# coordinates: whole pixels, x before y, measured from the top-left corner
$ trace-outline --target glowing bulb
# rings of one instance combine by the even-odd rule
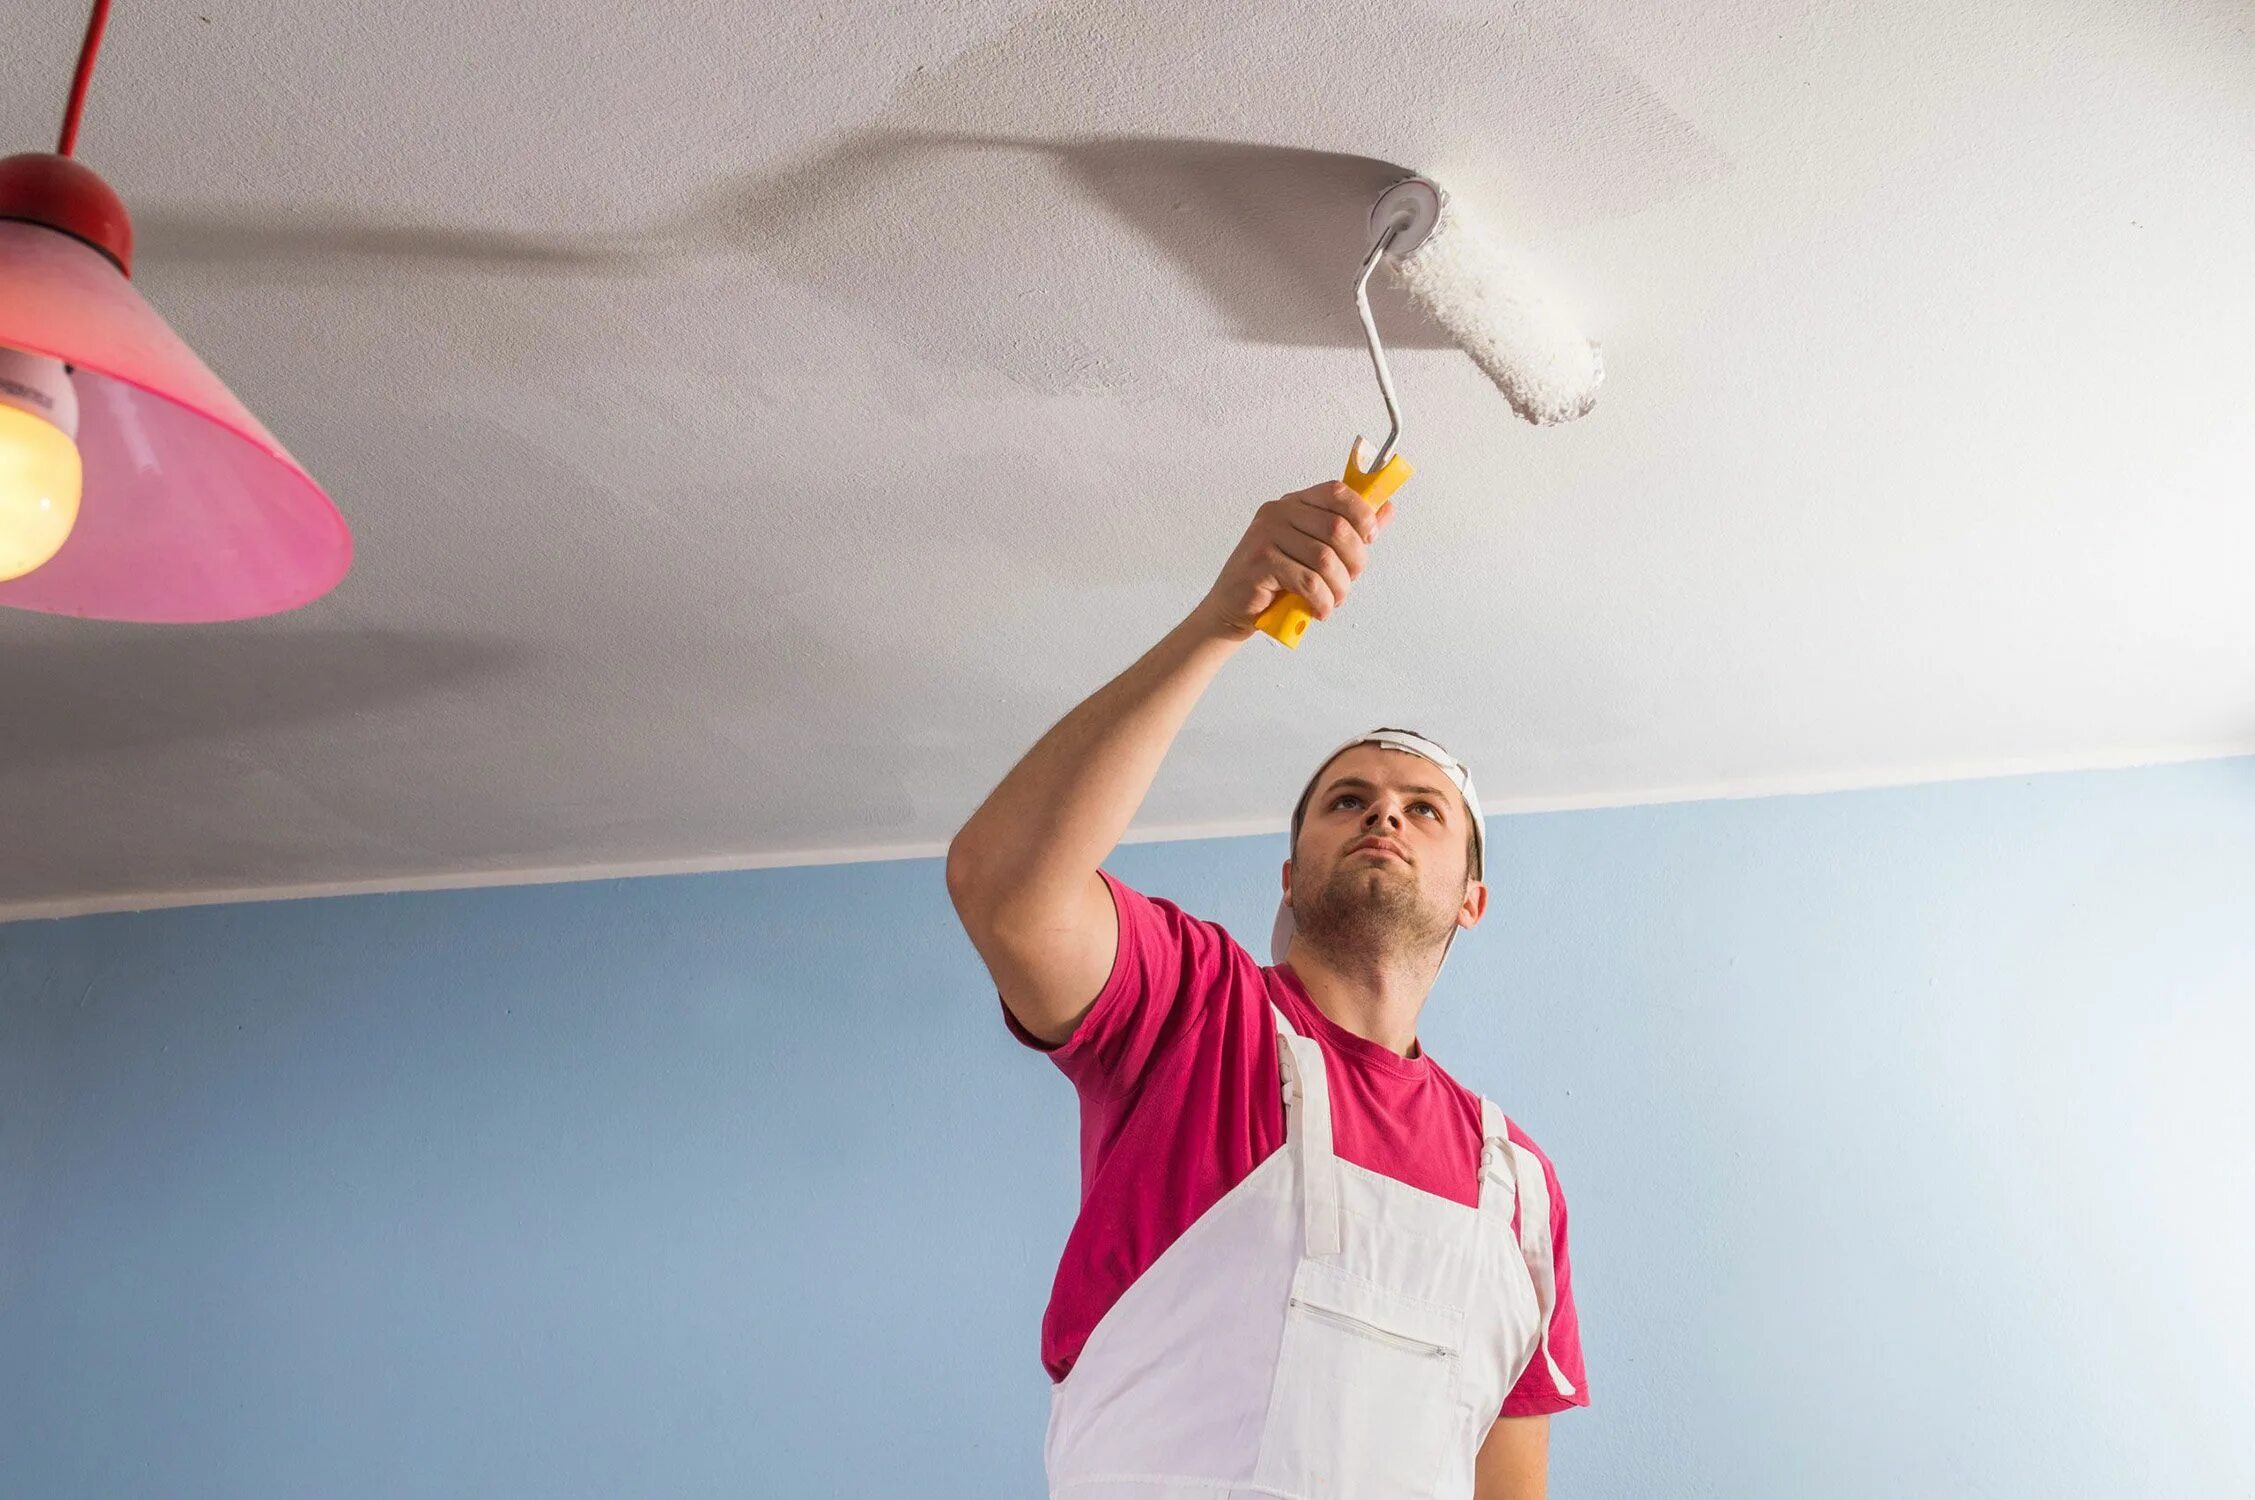
[[[78,516],[83,468],[75,442],[79,406],[70,377],[60,360],[0,347],[0,582],[26,575],[51,559],[67,540]]]

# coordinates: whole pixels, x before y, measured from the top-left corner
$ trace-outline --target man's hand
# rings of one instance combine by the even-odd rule
[[[1499,1417],[1477,1455],[1474,1500],[1546,1500],[1548,1416]]]
[[[1392,504],[1376,510],[1342,482],[1334,481],[1291,493],[1260,508],[1198,610],[1218,630],[1240,641],[1250,637],[1260,616],[1283,594],[1299,594],[1317,620],[1327,619],[1345,601],[1352,584],[1367,564],[1370,545],[1392,520]]]

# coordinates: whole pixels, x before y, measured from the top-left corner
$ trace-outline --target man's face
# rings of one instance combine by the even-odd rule
[[[1421,756],[1364,744],[1342,753],[1324,768],[1309,799],[1287,878],[1296,929],[1321,949],[1342,955],[1414,954],[1441,947],[1459,925],[1472,925],[1484,908],[1485,890],[1469,885],[1469,816],[1462,798],[1439,768]]]

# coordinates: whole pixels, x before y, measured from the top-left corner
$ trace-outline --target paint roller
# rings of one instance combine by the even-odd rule
[[[1367,285],[1380,262],[1387,262],[1412,301],[1472,357],[1522,419],[1536,425],[1555,425],[1582,416],[1593,407],[1603,371],[1599,348],[1581,333],[1574,318],[1532,269],[1428,178],[1413,175],[1393,184],[1378,199],[1371,216],[1373,241],[1355,279],[1354,300],[1391,425],[1387,438],[1373,454],[1358,435],[1345,465],[1344,482],[1374,507],[1383,507],[1414,471],[1396,449],[1403,428],[1399,402],[1368,300]],[[1294,649],[1314,618],[1303,597],[1289,593],[1273,602],[1256,622],[1258,629]]]

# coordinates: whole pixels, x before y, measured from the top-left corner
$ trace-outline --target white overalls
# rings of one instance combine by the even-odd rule
[[[1065,1380],[1055,1387],[1045,1455],[1051,1494],[1059,1500],[1216,1500],[1234,1496],[1313,1500],[1471,1500],[1476,1453],[1519,1375],[1539,1356],[1560,1394],[1574,1389],[1550,1355],[1545,1337],[1554,1300],[1547,1184],[1538,1158],[1510,1142],[1504,1112],[1484,1099],[1479,1207],[1433,1195],[1341,1159],[1334,1153],[1323,1052],[1276,1013],[1287,1117],[1287,1142],[1189,1227],[1102,1317]],[[1523,1233],[1511,1233],[1516,1200]]]

